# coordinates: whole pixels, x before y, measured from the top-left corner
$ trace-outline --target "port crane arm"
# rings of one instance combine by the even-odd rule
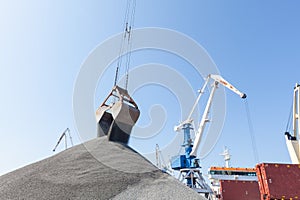
[[[221,84],[237,94],[242,98],[246,98],[247,97],[246,94],[245,94],[241,92],[219,75],[216,75],[210,74],[207,79],[211,79],[210,78],[214,80],[213,88],[211,92],[206,106],[201,120],[199,126],[199,127],[196,133],[196,136],[192,150],[190,154],[192,156],[197,156],[197,153],[202,137],[205,127],[206,123],[210,120],[207,119],[211,106],[215,92],[218,86],[218,84]]]
[[[209,78],[206,78],[206,80],[202,88],[201,89],[200,91],[199,89],[199,94],[194,104],[190,113],[189,114],[188,119],[187,117],[188,121],[192,121],[191,120],[192,115],[198,104],[201,97],[204,92],[205,88],[206,88],[209,81]]]
[[[210,78],[211,78],[217,82],[221,84],[229,89],[240,96],[242,98],[246,98],[247,96],[246,94],[241,92],[237,89],[231,84],[228,82],[223,78],[219,75],[216,75],[212,74],[208,76],[210,76]]]
[[[210,74],[206,79],[204,84],[202,88],[199,90],[199,94],[187,118],[187,119],[182,122],[178,125],[174,127],[174,131],[178,131],[177,132],[181,130],[184,124],[193,122],[192,121],[192,115],[194,112],[206,87],[209,82],[210,79],[213,79],[214,81],[219,83],[223,85],[237,94],[242,98],[246,98],[247,97],[246,94],[241,92],[237,89],[231,84],[229,83],[223,78],[219,75]]]
[[[215,91],[217,88],[218,82],[214,82],[214,85],[209,97],[208,102],[205,108],[204,113],[200,122],[199,127],[196,133],[196,136],[192,150],[190,154],[192,156],[197,156],[197,152],[200,144],[205,127],[205,126],[208,121],[207,117],[209,113],[209,112],[212,102],[215,92]]]
[[[203,86],[199,91],[199,94],[189,114],[186,120],[182,122],[178,125],[174,127],[174,131],[178,132],[179,131],[182,129],[183,125],[187,123],[191,123],[193,121],[192,116],[192,115],[194,112],[199,102],[201,97],[204,92],[205,88],[206,88],[208,83],[210,79],[211,78],[207,77],[205,82]]]
[[[53,152],[54,152],[60,143],[63,138],[65,137],[65,148],[67,149],[67,139],[66,136],[67,137],[66,133],[69,132],[69,135],[72,146],[73,146],[73,143],[72,138],[70,134],[70,130],[68,127],[62,134],[59,139],[56,145],[53,150]]]

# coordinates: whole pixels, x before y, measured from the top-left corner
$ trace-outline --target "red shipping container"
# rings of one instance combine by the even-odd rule
[[[300,199],[300,165],[296,164],[279,164],[263,163],[256,166],[256,171],[258,178],[259,188],[261,195],[261,200],[270,199]]]
[[[221,187],[220,189],[221,193],[221,199],[224,200],[259,200],[260,198],[260,194],[258,184],[258,182],[254,181],[233,181],[223,180],[219,182]]]

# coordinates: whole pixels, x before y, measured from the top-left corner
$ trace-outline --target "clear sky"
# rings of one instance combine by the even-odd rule
[[[0,1],[0,86],[1,90],[0,107],[0,161],[0,175],[23,166],[53,155],[52,150],[63,130],[69,127],[75,144],[82,143],[75,128],[72,106],[73,88],[82,64],[92,50],[108,38],[123,31],[123,25],[126,1],[109,0],[105,1],[43,1],[31,0],[25,1]],[[290,162],[284,138],[285,129],[292,101],[292,94],[295,83],[300,81],[300,23],[299,2],[274,0],[262,1],[170,1],[143,1],[137,0],[135,19],[135,28],[158,27],[176,30],[192,38],[205,48],[217,66],[222,76],[247,94],[257,149],[260,162]],[[221,154],[224,146],[228,146],[232,155],[232,166],[253,167],[256,163],[254,158],[244,102],[230,92],[226,90],[226,117],[222,134],[214,149],[202,162],[205,170],[211,165],[223,165]],[[186,76],[189,76],[189,71],[182,67],[172,65],[177,61],[169,55],[159,55],[159,51],[141,54],[137,53],[132,56],[132,65],[153,62],[167,64]],[[137,103],[143,107],[140,123],[147,123],[147,113],[152,104],[164,104],[167,98],[175,98],[162,88],[154,89],[144,87],[146,93],[156,91],[151,102],[145,101],[139,92],[135,96]],[[166,144],[180,116],[167,116],[167,124],[162,133],[170,132],[160,140],[148,140],[144,144],[134,141],[130,142],[132,147],[143,153],[154,150],[156,143]],[[99,90],[109,91],[113,82],[113,76],[110,84],[97,86]],[[190,82],[195,91],[202,86],[203,80]],[[177,102],[173,99],[171,104],[165,104],[166,111],[175,107]],[[106,94],[96,91],[100,104]],[[65,149],[62,144],[57,151]]]

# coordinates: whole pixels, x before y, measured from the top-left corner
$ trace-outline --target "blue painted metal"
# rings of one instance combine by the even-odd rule
[[[187,163],[186,165],[187,160],[185,155],[180,155],[172,157],[171,161],[171,165],[172,169],[177,170],[179,170],[183,168],[186,168]]]
[[[182,145],[185,149],[185,154],[172,157],[171,160],[171,168],[175,170],[178,170],[188,168],[199,168],[199,159],[194,156],[190,155],[191,152],[193,147],[193,142],[191,138],[191,130],[193,129],[191,123],[184,123],[183,126],[184,140]],[[191,187],[192,187],[193,182],[196,182],[190,178],[187,178],[187,185]]]

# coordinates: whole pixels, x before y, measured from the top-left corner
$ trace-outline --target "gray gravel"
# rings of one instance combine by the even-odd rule
[[[74,199],[86,200],[99,199],[128,200],[139,199],[155,200],[160,199],[172,199],[177,200],[197,199],[201,200],[205,199],[192,190],[184,186],[174,178],[164,173],[159,170],[139,154],[133,150],[118,143],[108,142],[106,137],[94,139],[83,144],[75,146],[51,157],[19,169],[10,173],[0,176],[0,199],[11,200],[31,199],[46,200],[57,199],[61,200]]]

